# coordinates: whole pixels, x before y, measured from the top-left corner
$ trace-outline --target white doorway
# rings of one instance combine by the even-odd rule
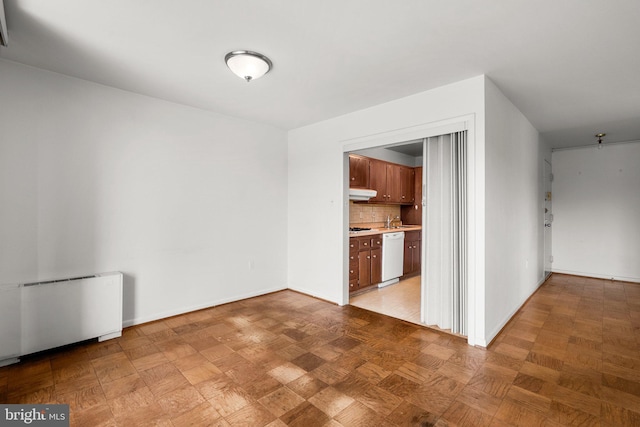
[[[412,242],[421,261],[415,280],[404,280],[386,289],[372,289],[368,280],[365,288],[357,291],[349,300],[350,304],[412,322],[422,324],[459,335],[467,336],[468,291],[467,282],[467,190],[466,131],[422,139],[422,141],[357,152],[360,156],[390,149],[406,151],[408,146],[415,146],[416,157],[408,161],[414,165],[416,194],[411,212],[420,210],[419,223],[422,237],[419,242]],[[352,214],[359,207],[354,207],[349,210],[350,225],[364,216],[360,210],[357,215]],[[353,161],[354,167],[360,160],[356,155]],[[405,241],[405,264],[407,259],[407,241]],[[403,222],[409,217],[402,215]],[[405,265],[404,274],[408,273]]]
[[[349,295],[349,304],[355,306],[421,325],[422,279],[420,268],[413,265],[409,267],[406,261],[408,245],[413,245],[410,253],[422,253],[417,241],[409,240],[410,235],[414,237],[422,225],[423,151],[423,139],[405,141],[378,147],[352,151],[355,174],[358,163],[364,158],[372,162],[387,162],[411,169],[413,203],[390,204],[383,201],[364,203],[349,201],[349,229],[369,228],[376,229],[385,227],[382,222],[387,218],[399,218],[401,227],[396,230],[404,232],[404,240],[400,244],[404,249],[404,259],[400,259],[401,267],[400,276],[395,282],[388,285],[372,286]],[[354,234],[350,233],[350,237],[358,237],[358,231]],[[412,260],[421,259],[418,254]],[[386,283],[383,273],[382,282]]]
[[[466,167],[468,179],[467,184],[468,203],[466,207],[467,217],[466,229],[464,233],[467,237],[467,249],[464,254],[465,259],[461,262],[466,266],[467,277],[465,295],[466,307],[461,307],[465,310],[467,330],[466,334],[469,345],[487,345],[484,341],[483,323],[478,317],[482,311],[476,294],[484,292],[484,278],[476,267],[478,259],[483,259],[484,242],[483,238],[478,238],[476,231],[484,219],[481,200],[475,197],[483,189],[484,182],[476,167],[475,126],[475,116],[468,115],[408,128],[399,129],[379,134],[364,136],[341,141],[343,145],[343,165],[345,173],[343,177],[344,199],[344,241],[343,278],[344,284],[342,298],[343,304],[349,304],[351,299],[349,283],[350,270],[349,245],[349,225],[350,215],[349,192],[350,182],[348,153],[394,146],[409,141],[422,141],[426,138],[431,138],[463,131],[467,131],[468,162]],[[420,254],[424,266],[425,255],[424,246]],[[425,271],[420,271],[421,283],[425,278]],[[420,305],[425,301],[421,294]],[[421,243],[425,242],[424,235]]]

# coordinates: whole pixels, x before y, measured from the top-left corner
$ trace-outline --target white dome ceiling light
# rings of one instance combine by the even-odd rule
[[[272,69],[273,65],[270,59],[259,53],[245,50],[231,51],[225,57],[225,61],[230,70],[235,74],[246,81],[249,82],[258,78],[269,72]]]

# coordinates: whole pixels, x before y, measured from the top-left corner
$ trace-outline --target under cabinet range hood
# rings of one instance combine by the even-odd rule
[[[358,201],[366,201],[373,197],[377,196],[377,191],[375,190],[359,188],[349,188],[349,200]]]

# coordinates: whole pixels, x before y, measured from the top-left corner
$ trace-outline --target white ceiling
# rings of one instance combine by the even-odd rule
[[[401,0],[49,0],[4,0],[10,45],[0,49],[0,57],[142,94],[289,129],[309,124],[482,74],[489,76],[554,147],[595,144],[595,132],[607,132],[606,143],[640,139],[640,2],[636,0]],[[274,70],[261,79],[248,84],[231,73],[223,62],[225,53],[240,49],[259,51],[274,60]]]

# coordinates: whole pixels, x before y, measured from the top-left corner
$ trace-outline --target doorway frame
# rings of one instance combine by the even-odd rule
[[[341,141],[343,161],[343,253],[342,259],[343,281],[341,306],[349,303],[348,267],[349,219],[349,163],[348,154],[353,151],[396,145],[409,141],[427,138],[467,130],[469,160],[467,167],[469,180],[467,213],[468,223],[468,238],[467,259],[468,265],[467,340],[469,345],[487,346],[484,340],[484,172],[484,150],[477,147],[475,115],[470,114],[452,118],[370,135],[356,137]],[[422,239],[421,261],[421,292],[425,291],[424,259],[426,253],[424,249],[425,239]],[[421,298],[421,313],[423,313],[423,302]],[[423,220],[425,214],[423,208]]]

